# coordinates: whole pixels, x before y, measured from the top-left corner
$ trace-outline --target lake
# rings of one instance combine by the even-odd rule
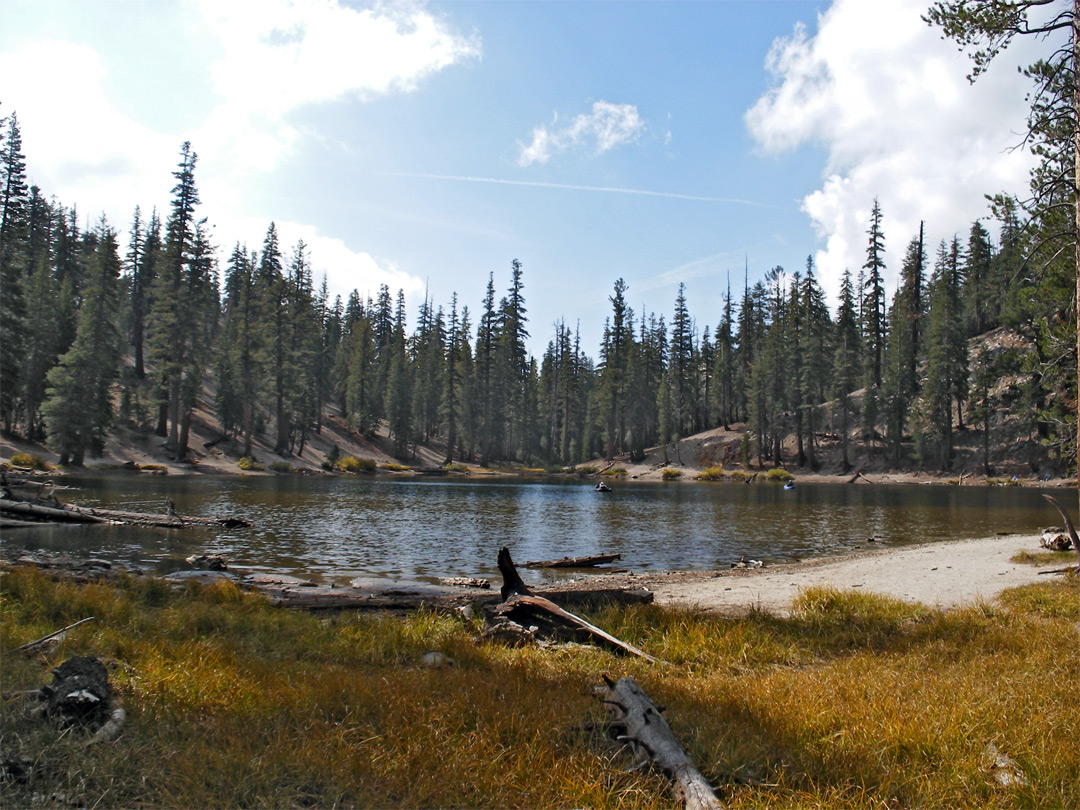
[[[13,549],[40,548],[127,563],[161,573],[186,567],[183,558],[196,553],[221,554],[235,567],[258,572],[277,572],[342,583],[358,577],[423,583],[445,576],[498,577],[495,562],[499,547],[508,546],[517,562],[602,553],[622,553],[621,566],[638,571],[724,568],[743,557],[777,563],[876,547],[1016,532],[1031,533],[1060,520],[1038,489],[856,484],[800,484],[790,492],[774,484],[614,482],[611,494],[597,494],[586,481],[453,478],[414,480],[356,477],[178,477],[102,474],[69,476],[59,496],[70,503],[161,513],[166,496],[174,500],[179,514],[240,516],[253,522],[252,529],[162,530],[123,526],[53,526],[5,531],[4,544]],[[1070,506],[1073,492],[1055,491]],[[552,575],[530,572],[533,581]]]

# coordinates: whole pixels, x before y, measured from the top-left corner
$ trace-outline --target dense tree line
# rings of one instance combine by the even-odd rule
[[[987,432],[996,412],[1018,413],[1064,458],[1075,435],[1075,363],[1059,362],[1073,344],[1071,268],[1056,258],[1034,267],[1028,259],[1047,248],[1047,227],[1005,196],[995,203],[996,244],[982,222],[932,249],[925,244],[925,228],[911,236],[892,296],[885,290],[885,214],[876,200],[869,214],[865,259],[855,278],[845,272],[835,313],[828,307],[811,258],[794,274],[775,266],[734,300],[730,284],[718,297],[715,328],[697,324],[681,285],[669,316],[632,309],[625,281],[615,280],[597,359],[585,353],[577,329],[559,320],[541,357],[531,356],[524,267],[514,259],[502,293],[492,273],[475,313],[453,296],[446,307],[425,296],[411,325],[404,293],[381,286],[374,297],[329,298],[325,279],[316,287],[306,244],[283,247],[271,222],[258,250],[235,243],[222,264],[199,212],[195,151],[183,144],[168,212],[134,210],[126,250],[105,218],[83,231],[76,212],[28,184],[17,116],[4,118],[0,146],[0,273],[2,284],[0,411],[5,431],[48,444],[69,464],[99,452],[116,423],[157,432],[175,459],[185,459],[197,405],[212,411],[245,456],[260,436],[280,455],[300,454],[332,404],[360,435],[386,425],[398,455],[407,459],[419,442],[444,448],[446,462],[571,464],[625,454],[636,460],[657,444],[672,461],[681,461],[679,439],[711,427],[747,424],[743,462],[819,466],[822,436],[838,439],[845,468],[855,452],[945,469],[952,463],[954,434],[971,424]],[[1033,353],[983,352],[969,368],[968,339],[1005,325],[1030,337]],[[1002,390],[995,381],[1015,371],[1025,383]],[[794,436],[794,454],[782,443]]]

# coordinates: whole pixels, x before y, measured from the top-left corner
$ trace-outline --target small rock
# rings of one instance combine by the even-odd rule
[[[186,562],[197,569],[223,571],[228,570],[227,561],[219,555],[200,554],[187,557]]]
[[[439,651],[432,650],[421,655],[418,661],[421,666],[435,669],[453,666],[455,665],[455,661],[445,654]]]

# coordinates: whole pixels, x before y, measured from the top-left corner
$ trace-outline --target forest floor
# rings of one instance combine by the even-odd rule
[[[149,431],[118,427],[110,436],[101,455],[85,459],[88,470],[134,469],[161,474],[230,474],[269,475],[285,473],[323,473],[328,456],[336,446],[339,457],[371,458],[382,468],[403,463],[414,470],[439,468],[445,460],[445,446],[419,444],[404,462],[394,456],[393,444],[384,423],[370,436],[351,431],[340,412],[328,407],[320,432],[310,435],[301,453],[298,446],[291,455],[276,455],[269,435],[255,438],[253,454],[257,469],[241,471],[242,445],[233,439],[226,440],[207,400],[197,406],[192,424],[188,461],[173,461],[163,439]],[[840,443],[836,434],[820,433],[816,448],[818,467],[798,466],[795,439],[789,436],[782,446],[783,467],[802,482],[1073,486],[1077,479],[1064,477],[1035,439],[999,430],[992,432],[991,475],[984,474],[980,432],[970,428],[956,434],[956,458],[951,471],[924,470],[908,458],[899,469],[891,466],[882,446],[868,447],[854,436],[849,443],[849,466],[842,465]],[[747,425],[737,423],[684,438],[675,446],[649,448],[641,461],[631,461],[626,453],[608,461],[597,459],[587,463],[599,471],[617,472],[623,481],[661,481],[667,468],[681,471],[680,481],[694,481],[701,470],[715,466],[750,474],[767,472],[774,465],[755,456],[744,466],[741,449]],[[0,435],[0,463],[9,463],[16,452],[32,455],[55,467],[59,456],[44,446],[4,434]],[[490,476],[551,474],[553,469],[512,465],[485,468],[468,462],[469,475]],[[410,474],[397,469],[394,474]]]

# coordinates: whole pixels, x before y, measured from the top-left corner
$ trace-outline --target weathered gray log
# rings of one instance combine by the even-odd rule
[[[621,559],[621,554],[609,554],[573,557],[564,557],[558,560],[536,561],[525,562],[525,567],[530,568],[586,568],[606,564]]]
[[[657,765],[673,782],[673,792],[688,810],[721,810],[722,806],[710,784],[696,768],[690,757],[678,741],[660,710],[632,678],[626,677],[613,682],[605,676],[605,686],[596,688],[597,694],[611,712],[611,724],[618,733],[617,739],[629,743],[640,764],[648,762]]]
[[[503,621],[509,621],[526,628],[537,627],[541,636],[584,642],[592,642],[617,652],[630,654],[655,663],[655,658],[630,644],[622,641],[583,619],[563,609],[545,597],[531,594],[512,594],[509,598],[495,607],[491,614],[491,622],[494,626]]]
[[[47,506],[31,502],[6,499],[0,499],[0,512],[28,516],[52,522],[105,523],[116,523],[167,528],[177,528],[193,525],[229,528],[248,527],[252,525],[249,521],[235,517],[212,518],[208,517],[140,513],[100,508],[81,507],[69,504],[61,504],[54,506]]]
[[[51,522],[102,523],[109,523],[107,518],[84,512],[74,508],[62,506],[46,506],[30,502],[5,499],[0,499],[0,512],[18,515],[23,515]]]

